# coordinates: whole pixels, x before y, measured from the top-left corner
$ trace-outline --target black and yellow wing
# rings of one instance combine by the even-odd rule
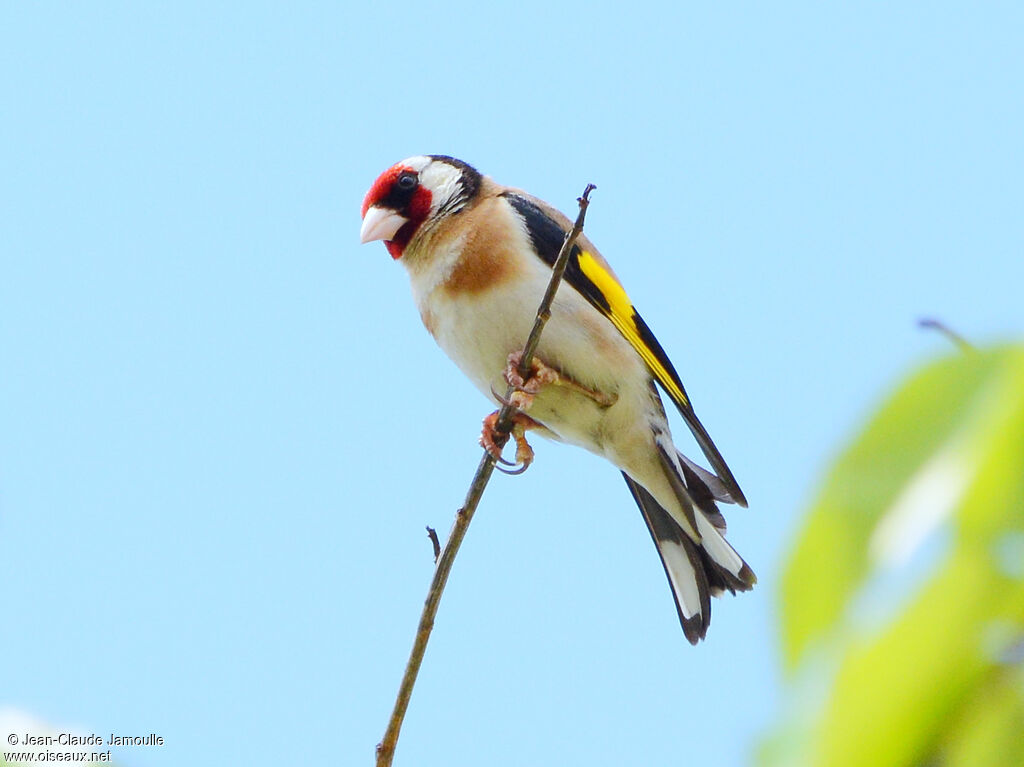
[[[658,341],[633,305],[612,271],[597,251],[582,237],[584,246],[574,245],[566,270],[564,279],[619,330],[644,361],[655,379],[681,413],[712,468],[725,487],[731,500],[742,506],[747,506],[745,497],[720,453],[696,415],[677,372]],[[554,264],[566,234],[571,225],[561,214],[527,195],[510,191],[503,194],[523,219],[533,246],[540,258],[550,265]]]

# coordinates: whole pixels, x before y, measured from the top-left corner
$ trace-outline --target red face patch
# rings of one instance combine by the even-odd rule
[[[376,204],[388,196],[399,176],[404,171],[408,171],[413,172],[412,169],[400,164],[396,164],[380,175],[371,187],[364,198],[361,210],[361,217],[365,217],[367,211],[371,206]]]
[[[394,259],[399,258],[415,232],[430,212],[432,196],[428,189],[419,184],[418,174],[414,169],[400,164],[396,164],[383,173],[374,183],[364,198],[361,213],[364,218],[369,207],[376,206],[393,210],[408,220],[385,245]]]

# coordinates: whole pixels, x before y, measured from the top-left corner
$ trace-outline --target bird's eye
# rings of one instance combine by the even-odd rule
[[[404,172],[397,178],[397,184],[398,188],[404,191],[410,191],[418,185],[418,179],[415,173]]]

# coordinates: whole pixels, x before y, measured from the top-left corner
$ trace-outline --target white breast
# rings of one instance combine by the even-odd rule
[[[561,284],[536,355],[540,360],[587,388],[618,399],[612,407],[603,407],[587,396],[560,386],[547,386],[536,398],[528,414],[564,440],[620,463],[616,443],[650,442],[648,427],[652,407],[648,373],[642,361],[619,332],[570,285]],[[535,321],[536,312],[551,275],[550,269],[531,253],[514,277],[489,290],[468,294],[452,294],[443,287],[460,255],[461,241],[453,241],[447,249],[433,253],[429,265],[411,271],[413,294],[422,317],[439,345],[486,397],[493,400],[492,390],[503,394],[507,385],[503,376],[509,354],[522,349]]]

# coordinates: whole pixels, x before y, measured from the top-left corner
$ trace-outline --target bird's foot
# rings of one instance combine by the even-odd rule
[[[521,411],[527,410],[532,404],[534,396],[546,385],[556,384],[562,379],[562,375],[556,370],[549,367],[535,357],[531,361],[530,369],[525,377],[520,372],[519,368],[522,357],[522,350],[509,355],[504,373],[505,380],[514,390],[510,398],[510,403]]]
[[[585,386],[545,364],[535,357],[531,361],[530,370],[524,379],[519,370],[522,354],[521,350],[508,355],[504,376],[509,385],[515,388],[509,402],[522,411],[528,410],[532,404],[534,396],[546,385],[560,386],[590,398],[602,407],[609,407],[617,401],[618,395],[608,395]]]
[[[480,439],[480,444],[498,463],[499,470],[509,474],[522,474],[534,460],[534,451],[527,441],[525,435],[525,430],[538,427],[537,422],[522,413],[515,413],[512,417],[512,427],[510,432],[505,432],[497,429],[497,423],[499,411],[495,411],[484,419]],[[516,443],[515,463],[507,461],[502,457],[502,451],[510,435]],[[515,467],[510,469],[502,468],[502,466]]]

